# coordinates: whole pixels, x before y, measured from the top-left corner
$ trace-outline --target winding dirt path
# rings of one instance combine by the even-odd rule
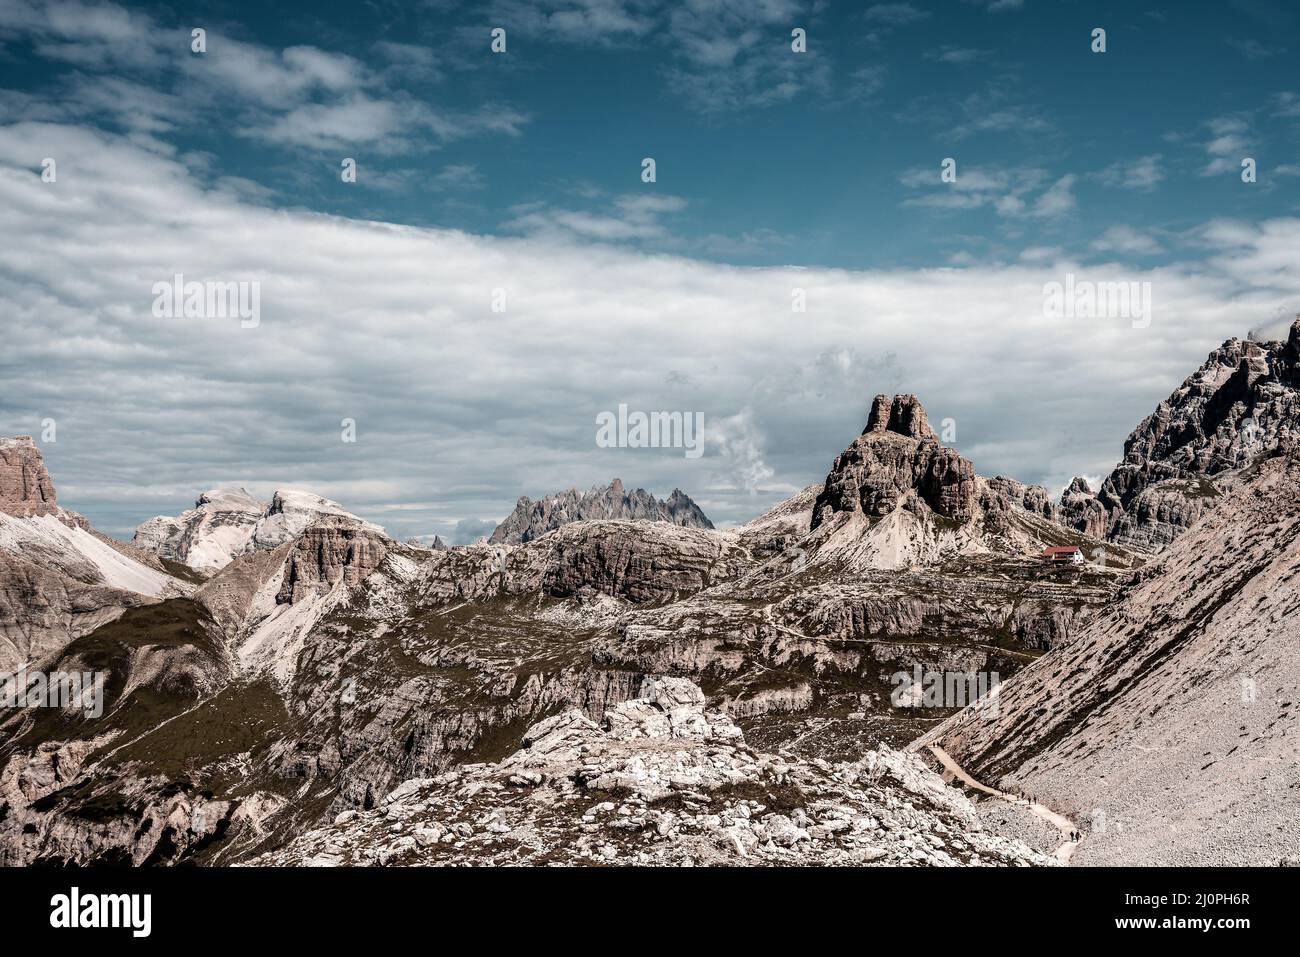
[[[1068,864],[1079,843],[1070,837],[1078,829],[1071,820],[1041,804],[1028,802],[1018,797],[987,786],[975,780],[962,769],[951,756],[938,745],[930,744],[929,749],[944,767],[964,784],[973,789],[1015,804],[1025,806],[1036,816],[1050,823],[1060,831],[1065,840],[1054,852],[1055,858],[1063,864]]]

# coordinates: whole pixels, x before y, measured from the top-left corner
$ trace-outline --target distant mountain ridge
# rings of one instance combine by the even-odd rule
[[[374,531],[383,531],[348,512],[339,504],[309,492],[293,489],[276,490],[269,503],[259,501],[242,488],[211,490],[200,495],[193,508],[176,517],[159,516],[142,523],[135,531],[133,544],[162,558],[182,563],[197,571],[214,572],[226,566],[236,557],[248,552],[272,549],[295,539],[321,517],[340,516]]]
[[[691,498],[676,487],[665,501],[640,488],[627,492],[619,478],[614,478],[608,486],[595,486],[582,494],[572,487],[536,502],[525,496],[519,499],[513,512],[494,531],[489,540],[492,544],[523,544],[572,522],[601,519],[626,519],[648,521],[661,521],[687,528],[713,529],[713,524]]]

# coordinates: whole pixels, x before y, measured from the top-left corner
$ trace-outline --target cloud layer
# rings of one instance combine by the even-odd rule
[[[276,486],[308,486],[399,534],[465,538],[508,513],[516,498],[620,478],[662,494],[680,485],[718,522],[743,521],[793,490],[823,478],[834,455],[860,431],[875,391],[916,391],[935,420],[954,419],[958,446],[981,470],[1059,486],[1075,474],[1104,474],[1118,458],[1123,437],[1225,337],[1285,322],[1300,306],[1300,221],[1212,222],[1195,231],[1206,261],[1145,271],[1039,259],[1026,264],[861,272],[797,268],[737,268],[607,246],[599,241],[610,224],[586,223],[505,239],[265,208],[200,177],[202,166],[160,147],[73,126],[21,124],[0,127],[0,231],[21,240],[0,247],[0,306],[6,319],[0,434],[39,433],[45,417],[57,421],[57,440],[45,448],[62,500],[117,533],[150,514],[179,510],[208,486],[239,483],[263,495]],[[635,410],[701,412],[709,438],[703,458],[687,459],[680,449],[602,449],[595,444],[595,416],[622,403]],[[1080,279],[1151,281],[1155,315],[1146,329],[1124,318],[1046,319],[1042,287],[1072,272]],[[237,319],[154,318],[152,287],[178,273],[190,280],[260,282],[261,325],[242,329]],[[654,223],[655,204],[628,198],[620,222]],[[57,158],[58,182],[43,183],[38,170],[43,157]],[[356,419],[358,442],[340,441],[344,418]],[[1062,190],[1045,179],[1031,203]],[[1146,240],[1116,233],[1116,251]],[[807,312],[792,311],[801,289]]]

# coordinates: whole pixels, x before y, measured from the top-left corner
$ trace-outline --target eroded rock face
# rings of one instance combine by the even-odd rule
[[[891,432],[920,440],[932,439],[937,441],[937,437],[929,425],[926,413],[915,395],[903,394],[894,396],[891,401],[889,396],[883,394],[875,396],[864,433],[881,432]]]
[[[524,497],[520,498],[513,513],[496,528],[489,541],[494,544],[523,544],[569,523],[586,520],[623,519],[666,522],[682,527],[712,529],[713,525],[688,495],[676,488],[666,500],[659,500],[643,489],[626,492],[619,478],[615,478],[608,487],[597,486],[582,494],[573,488],[536,502]]]
[[[836,459],[814,506],[811,526],[814,530],[836,513],[858,511],[870,516],[885,516],[900,507],[910,507],[921,501],[937,515],[961,523],[973,517],[979,491],[973,465],[954,450],[940,446],[916,397],[903,394],[892,399],[882,395],[875,398],[866,429],[858,439]]]
[[[997,476],[986,481],[990,490],[1005,499],[1007,503],[1026,511],[1052,521],[1060,521],[1059,512],[1046,489],[1041,486],[1027,485],[1011,478]]]
[[[242,489],[217,489],[200,494],[193,508],[176,517],[159,516],[142,523],[135,531],[133,544],[166,559],[183,563],[199,571],[216,571],[246,550],[257,523],[266,514],[267,506]]]
[[[341,582],[346,587],[355,586],[377,569],[387,553],[387,540],[365,525],[343,516],[327,516],[319,520],[302,533],[286,561],[283,582],[277,598],[278,603],[296,603],[304,598],[325,593]]]
[[[735,576],[748,564],[744,555],[726,539],[714,532],[656,524],[639,526],[623,522],[586,522],[564,527],[554,535],[529,545],[534,562],[540,557],[544,565],[540,586],[547,595],[566,597],[589,591],[626,599],[635,603],[662,602],[689,595]]]
[[[1071,483],[1063,493],[1059,511],[1059,519],[1062,523],[1087,535],[1098,538],[1106,537],[1109,527],[1109,513],[1083,477],[1075,477]]]
[[[1215,500],[1223,484],[1232,482],[1237,471],[1300,430],[1300,319],[1295,321],[1285,341],[1261,342],[1232,338],[1210,353],[1205,363],[1138,425],[1125,443],[1123,460],[1103,483],[1096,498],[1108,515],[1108,536],[1118,544],[1157,552],[1189,527]],[[1075,513],[1078,521],[1093,520],[1091,505],[1085,513]]]
[[[13,438],[0,438],[0,511],[18,517],[27,517],[54,514],[58,511],[54,486],[45,467],[42,455],[31,436],[21,435]]]
[[[149,602],[146,596],[103,585],[90,584],[17,556],[0,552],[0,671],[10,671],[62,648],[71,640],[115,619],[127,608]]]
[[[1222,493],[1216,484],[1208,479],[1199,478],[1186,480],[1172,479],[1146,486],[1130,501],[1126,509],[1115,514],[1109,533],[1110,540],[1127,546],[1153,552],[1160,551],[1193,525],[1204,512],[1213,506]]]

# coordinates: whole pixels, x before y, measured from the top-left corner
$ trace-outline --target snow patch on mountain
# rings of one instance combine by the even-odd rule
[[[301,489],[283,489],[275,491],[269,504],[259,501],[242,489],[214,489],[201,495],[193,508],[176,517],[159,516],[140,525],[135,532],[134,544],[164,558],[183,563],[198,571],[212,573],[223,568],[240,555],[273,548],[295,539],[317,520],[325,516],[343,516],[366,528],[382,534],[382,529],[351,514],[335,502]]]
[[[17,518],[0,513],[0,550],[36,559],[39,564],[50,567],[84,583],[105,585],[157,598],[179,593],[177,579],[132,560],[75,522],[70,514],[49,514],[27,518]]]

